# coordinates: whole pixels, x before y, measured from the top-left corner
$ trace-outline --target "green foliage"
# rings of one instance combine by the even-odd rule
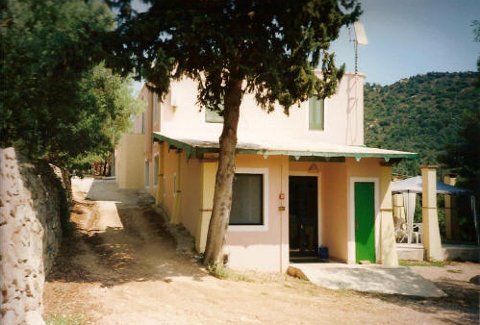
[[[100,1],[62,0],[37,1],[33,0],[11,0],[5,2],[4,7],[0,14],[0,27],[2,60],[0,64],[1,81],[0,126],[0,147],[14,146],[32,158],[45,158],[49,161],[63,167],[72,167],[85,158],[87,154],[100,154],[109,149],[118,138],[117,131],[126,127],[128,116],[126,106],[131,104],[132,100],[128,98],[127,80],[115,76],[101,64],[106,54],[102,47],[102,42],[107,32],[114,28],[114,20],[109,8]]]
[[[245,80],[244,90],[255,94],[258,103],[269,111],[273,109],[276,100],[284,107],[287,113],[290,106],[305,100],[315,94],[321,97],[332,95],[343,70],[335,67],[333,53],[329,53],[330,42],[337,38],[341,27],[354,21],[360,15],[360,5],[354,0],[304,0],[226,1],[169,0],[145,1],[151,6],[147,12],[137,14],[131,8],[129,0],[113,0],[108,2],[120,10],[120,26],[117,34],[118,40],[110,63],[124,73],[133,71],[150,82],[161,95],[168,90],[170,80],[187,76],[199,82],[198,102],[203,106],[221,112],[228,106],[223,103],[227,88],[232,80]],[[319,66],[324,74],[320,77],[316,76],[313,69]]]
[[[228,279],[230,276],[230,269],[220,264],[217,264],[213,265],[213,264],[207,266],[207,271],[213,276],[219,279]]]
[[[440,156],[440,161],[445,164],[449,171],[459,174],[461,176],[459,183],[473,190],[478,197],[480,197],[480,148],[479,144],[480,134],[480,104],[476,103],[478,105],[471,110],[465,110],[461,122],[459,131],[456,135],[455,140],[448,143],[446,147],[446,152]],[[480,93],[479,89],[476,90]]]
[[[376,147],[403,150],[419,153],[420,158],[415,161],[404,161],[395,166],[394,172],[410,175],[418,175],[420,164],[439,164],[439,157],[445,150],[446,144],[459,142],[458,130],[466,123],[462,119],[463,112],[473,112],[477,110],[480,104],[480,92],[475,87],[475,81],[478,77],[478,73],[472,72],[463,72],[461,73],[430,73],[405,79],[388,86],[369,84],[365,85],[365,141],[367,145]]]
[[[221,264],[217,264],[213,265],[208,265],[207,267],[207,271],[213,276],[219,279],[223,280],[227,280],[247,282],[252,282],[254,281],[253,277],[239,271],[232,270],[225,266]]]
[[[55,314],[51,315],[47,315],[45,321],[47,325],[80,325],[85,323],[83,316],[79,315],[72,315],[58,314]]]
[[[70,143],[72,138],[77,140],[83,146],[71,149],[66,142],[63,147],[68,148],[69,152],[62,152],[60,148],[55,152],[59,153],[56,158],[62,161],[72,161],[69,157],[76,157],[73,162],[77,168],[83,163],[88,166],[92,161],[102,160],[112,152],[119,140],[122,133],[129,129],[131,122],[131,116],[139,112],[142,106],[140,101],[134,99],[131,94],[130,80],[115,74],[109,69],[105,68],[103,64],[99,64],[85,74],[79,83],[78,91],[80,112],[75,126],[71,128],[72,134],[61,134],[63,140]]]
[[[400,266],[412,267],[413,266],[440,267],[444,267],[450,264],[450,262],[448,261],[422,261],[404,260],[400,260],[399,263]]]

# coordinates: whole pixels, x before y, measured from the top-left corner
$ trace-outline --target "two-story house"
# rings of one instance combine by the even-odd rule
[[[355,263],[366,260],[395,266],[397,262],[392,214],[390,183],[392,164],[400,159],[414,158],[416,154],[366,147],[364,143],[363,108],[363,76],[346,73],[335,95],[324,100],[313,98],[290,110],[290,116],[285,115],[279,106],[270,114],[258,107],[253,96],[246,94],[241,105],[239,126],[233,201],[225,248],[230,267],[285,272],[291,260],[315,255],[319,246],[327,247],[330,258],[348,263]],[[214,183],[218,159],[218,140],[222,127],[222,117],[199,106],[196,102],[197,87],[193,80],[184,79],[173,83],[163,101],[144,86],[140,95],[147,103],[147,109],[135,119],[134,133],[123,136],[117,152],[117,181],[120,187],[146,187],[156,199],[157,204],[163,207],[172,223],[182,223],[195,239],[196,250],[204,252],[213,202]]]

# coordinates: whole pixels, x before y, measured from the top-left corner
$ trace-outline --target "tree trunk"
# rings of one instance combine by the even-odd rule
[[[237,142],[237,129],[239,118],[239,110],[243,94],[241,87],[243,79],[239,78],[230,81],[227,87],[225,97],[223,130],[219,140],[219,162],[216,177],[212,216],[209,225],[204,261],[204,265],[216,265],[223,262],[223,253],[222,251],[225,240],[226,231],[228,226],[230,213],[232,202],[232,188],[235,169],[235,153]]]
[[[65,168],[60,168],[62,181],[64,186],[68,203],[71,204],[73,196],[71,181],[71,174],[69,170]]]
[[[107,154],[105,156],[105,165],[104,176],[108,177],[109,175],[110,177],[110,156],[111,155]]]

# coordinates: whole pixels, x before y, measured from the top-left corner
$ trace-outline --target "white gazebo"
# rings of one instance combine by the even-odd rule
[[[418,176],[399,181],[392,182],[392,194],[402,194],[403,198],[403,207],[405,216],[406,226],[405,232],[406,242],[404,245],[420,248],[425,250],[427,259],[441,260],[445,254],[443,254],[440,239],[436,202],[436,194],[444,194],[448,196],[470,195],[472,212],[476,233],[477,245],[480,245],[480,241],[478,227],[478,223],[476,215],[475,198],[469,190],[455,186],[436,181],[436,166],[422,166],[422,176]],[[416,194],[422,194],[423,201],[422,208],[422,223],[414,223],[414,216],[416,204]]]

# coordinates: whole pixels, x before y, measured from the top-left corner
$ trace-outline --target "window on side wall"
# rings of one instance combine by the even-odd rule
[[[158,184],[159,165],[159,157],[157,154],[154,159],[154,186],[157,186]]]
[[[233,184],[233,195],[232,206],[230,216],[229,225],[244,226],[255,226],[264,225],[264,211],[263,207],[264,187],[264,174],[250,174],[236,173]]]
[[[149,162],[147,161],[145,161],[144,170],[144,183],[145,187],[149,187],[149,177],[150,179],[149,172]]]
[[[219,115],[219,113],[215,111],[208,108],[205,108],[205,122],[210,123],[223,123],[224,119],[223,116]]]
[[[324,130],[324,99],[317,98],[316,96],[309,98],[309,130]]]

